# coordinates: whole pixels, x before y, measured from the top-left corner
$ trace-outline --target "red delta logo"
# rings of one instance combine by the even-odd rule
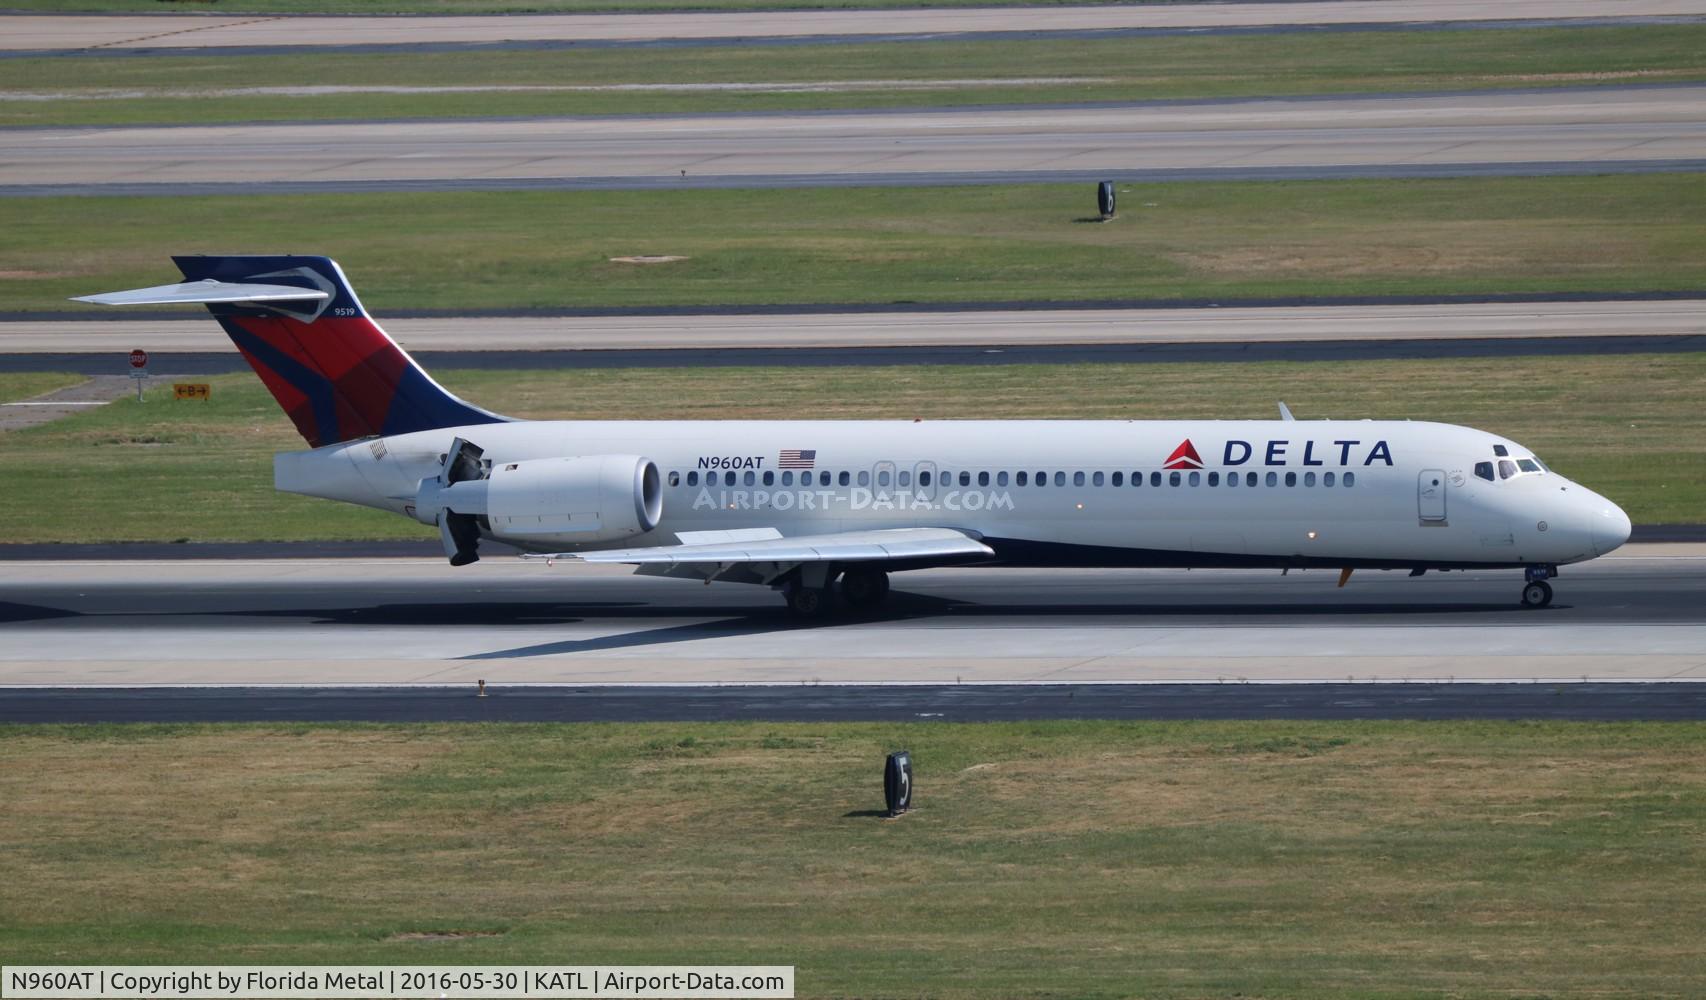
[[[1203,469],[1203,463],[1191,441],[1187,438],[1174,450],[1166,460],[1163,468],[1170,469]]]

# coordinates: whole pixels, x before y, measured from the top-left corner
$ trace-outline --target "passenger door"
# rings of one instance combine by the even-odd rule
[[[1424,524],[1445,522],[1447,515],[1446,486],[1446,477],[1443,470],[1422,470],[1418,478],[1418,499],[1419,519]]]

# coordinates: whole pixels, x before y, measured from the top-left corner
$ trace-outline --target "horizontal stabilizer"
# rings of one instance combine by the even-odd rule
[[[224,304],[284,301],[322,301],[332,298],[331,293],[324,290],[285,285],[224,282],[209,279],[77,297],[72,300],[95,304],[117,306],[168,304]]]
[[[797,563],[820,562],[879,562],[903,559],[992,556],[994,550],[964,532],[947,528],[904,528],[844,532],[731,542],[719,542],[544,555],[526,555],[522,558],[572,559],[590,563],[614,563],[648,565],[772,562]]]

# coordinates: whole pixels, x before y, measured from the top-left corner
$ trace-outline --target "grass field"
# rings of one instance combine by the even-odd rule
[[[337,257],[371,308],[436,307],[473,310],[516,307],[1125,299],[1577,291],[1696,290],[1706,286],[1706,174],[1630,176],[1124,185],[1119,218],[1095,224],[1093,185],[634,192],[427,193],[380,195],[10,199],[0,245],[0,311],[81,309],[65,297],[173,280],[168,253],[312,251]],[[634,254],[687,255],[685,262],[638,267],[609,259]]]
[[[82,376],[65,373],[14,373],[0,372],[0,404],[26,399],[80,383],[84,380]]]
[[[530,418],[611,419],[970,418],[1272,418],[1281,398],[1302,418],[1415,418],[1462,423],[1505,434],[1535,449],[1553,468],[1613,498],[1639,523],[1706,522],[1706,438],[1700,434],[1701,385],[1706,384],[1706,354],[1431,361],[964,367],[706,369],[434,373],[454,391],[497,411]],[[0,466],[23,469],[54,455],[53,475],[14,477],[0,511],[0,537],[11,541],[392,539],[433,537],[431,530],[390,514],[273,492],[270,454],[306,447],[257,379],[244,375],[215,378],[210,402],[174,402],[162,386],[143,405],[129,399],[29,430],[0,434]]]
[[[795,964],[801,997],[1497,998],[1697,997],[1706,978],[1706,729],[1699,724],[1343,723],[1034,724],[0,727],[0,930],[8,963],[211,964]],[[918,807],[901,821],[880,820],[882,753],[904,746],[914,751]]]
[[[264,55],[0,59],[0,124],[101,124],[328,119],[695,112],[1230,97],[1678,82],[1706,79],[1706,24],[1638,27],[1187,37],[657,49],[638,57],[626,50]],[[856,87],[768,92],[717,90],[566,90],[483,93],[253,93],[254,88],[353,87],[598,87],[808,83],[858,83]]]

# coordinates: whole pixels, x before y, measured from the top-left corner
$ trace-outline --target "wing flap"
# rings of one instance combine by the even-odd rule
[[[905,528],[846,532],[733,542],[701,543],[548,555],[530,554],[522,557],[533,559],[566,559],[605,564],[665,565],[759,563],[862,562],[957,556],[989,556],[995,554],[988,546],[962,531],[945,528]]]

